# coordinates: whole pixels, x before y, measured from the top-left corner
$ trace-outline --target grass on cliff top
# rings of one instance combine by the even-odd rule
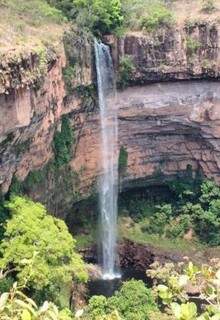
[[[60,42],[65,26],[65,20],[61,12],[58,10],[49,6],[46,0],[0,0],[0,14],[1,18],[0,23],[0,53],[3,54],[9,51],[23,52],[30,51],[35,47],[53,45],[54,48],[59,47]]]
[[[193,24],[204,21],[215,21],[220,24],[220,1],[218,0],[145,0],[122,0],[123,10],[125,13],[125,27],[127,31],[138,33],[142,31],[142,30],[151,31],[155,30],[160,27],[176,25],[182,27],[187,24]]]

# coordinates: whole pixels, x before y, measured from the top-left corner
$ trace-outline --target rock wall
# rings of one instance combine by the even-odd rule
[[[112,37],[104,38],[111,46],[118,77],[120,78],[120,63],[126,55],[132,59],[132,71],[129,77],[129,87],[119,91],[117,103],[119,111],[119,143],[128,151],[128,162],[120,178],[121,188],[130,188],[139,185],[162,183],[189,170],[195,175],[198,170],[220,183],[220,164],[219,160],[220,146],[220,94],[218,81],[220,69],[220,34],[219,25],[199,24],[182,29],[167,29],[150,36],[136,33],[128,34],[119,40]],[[66,56],[63,53],[53,58],[48,65],[47,73],[38,86],[26,85],[10,89],[0,95],[0,179],[1,191],[5,194],[8,190],[14,176],[20,181],[25,181],[30,172],[40,171],[44,178],[24,190],[28,195],[46,204],[50,210],[63,217],[73,203],[92,193],[97,184],[97,179],[100,174],[99,116],[95,91],[93,87],[95,75],[94,70],[94,62],[91,43],[74,34],[67,38]],[[74,132],[74,141],[71,151],[71,161],[59,169],[43,171],[54,157],[54,134],[59,130],[63,114],[67,115]],[[75,70],[68,81],[71,81],[71,92],[66,91],[64,68],[68,67],[75,60]],[[196,48],[192,49],[192,43],[190,39],[197,43]],[[66,67],[66,57],[68,62]]]
[[[219,78],[220,74],[220,52],[219,48],[220,40],[220,25],[217,23],[202,22],[191,25],[186,25],[183,27],[164,28],[152,34],[130,33],[119,39],[112,37],[106,37],[106,42],[110,44],[116,67],[119,66],[124,57],[129,57],[133,65],[133,69],[130,75],[129,83],[134,85],[152,82],[171,81],[177,80],[196,79]]]
[[[52,156],[52,151],[51,144],[53,137],[55,127],[63,111],[63,101],[65,94],[64,84],[62,76],[62,69],[65,65],[65,54],[54,59],[52,65],[48,65],[48,70],[47,75],[39,89],[35,87],[29,87],[25,86],[10,90],[8,94],[4,94],[0,95],[0,110],[1,114],[0,123],[0,183],[3,193],[7,192],[14,174],[21,180],[24,180],[29,171],[38,169],[44,166]]]
[[[119,143],[128,151],[128,162],[121,179],[121,183],[124,188],[147,184],[155,184],[162,183],[190,169],[194,175],[200,170],[207,176],[214,179],[220,184],[220,100],[219,83],[211,81],[186,81],[188,82],[163,83],[129,88],[118,94],[119,120]],[[81,132],[80,139],[72,164],[79,171],[79,165],[84,167],[82,183],[82,188],[89,187],[100,173],[99,166],[100,161],[99,156],[98,125],[98,115],[92,114],[87,120]]]

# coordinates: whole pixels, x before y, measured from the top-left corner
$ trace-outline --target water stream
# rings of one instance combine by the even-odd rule
[[[102,43],[95,41],[95,50],[98,92],[100,113],[101,133],[101,159],[102,175],[100,179],[100,188],[99,192],[100,196],[100,206],[101,226],[100,230],[101,236],[101,260],[103,279],[112,279],[118,276],[116,264],[117,256],[116,252],[117,230],[117,207],[118,185],[118,126],[117,117],[116,96],[113,64],[110,52],[109,47]]]

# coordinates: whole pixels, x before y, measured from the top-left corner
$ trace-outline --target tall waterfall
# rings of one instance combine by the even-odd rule
[[[103,277],[105,279],[111,279],[117,277],[116,266],[116,252],[117,230],[117,206],[118,184],[118,154],[117,150],[118,136],[117,110],[115,100],[116,96],[113,65],[109,47],[100,42],[95,41],[95,50],[99,103],[100,112],[101,134],[101,159],[102,171],[103,173],[100,179],[100,200],[101,222],[101,258]]]

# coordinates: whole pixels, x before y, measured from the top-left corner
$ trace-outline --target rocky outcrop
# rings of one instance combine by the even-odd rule
[[[52,150],[51,145],[56,124],[60,117],[63,111],[63,100],[65,95],[64,82],[62,76],[62,69],[65,64],[65,56],[63,55],[58,57],[49,65],[47,74],[40,89],[25,86],[15,89],[11,89],[10,94],[2,94],[0,97],[0,108],[1,112],[0,125],[0,152],[1,156],[0,163],[0,182],[3,193],[7,191],[11,183],[12,178],[15,173],[18,179],[23,180],[31,170],[35,170],[43,167],[52,156]]]
[[[203,22],[185,25],[184,28],[180,27],[165,28],[157,31],[152,34],[134,33],[128,33],[125,37],[118,39],[111,37],[105,38],[106,42],[110,44],[117,69],[124,57],[130,58],[132,66],[132,71],[129,77],[129,83],[137,85],[151,82],[172,81],[177,80],[196,79],[219,78],[220,74],[220,52],[219,48],[220,40],[220,25],[217,23]]]
[[[155,256],[148,247],[140,244],[136,244],[128,240],[125,240],[125,241],[119,244],[118,247],[118,251],[120,267],[123,269],[127,269],[127,268],[131,267],[138,271],[146,272],[146,271],[149,267],[155,260]]]
[[[61,168],[58,174],[65,179],[60,182],[55,181],[54,172],[44,169],[48,162],[54,158],[54,135],[61,130],[61,124],[62,116],[67,114],[73,128],[80,122],[78,111],[81,107],[83,117],[86,117],[86,111],[93,102],[82,95],[82,88],[91,85],[93,80],[91,44],[84,38],[79,38],[73,31],[66,34],[64,39],[65,51],[63,47],[57,52],[51,50],[39,52],[33,52],[17,56],[11,52],[1,57],[0,70],[0,110],[1,114],[0,121],[0,187],[3,194],[7,193],[14,177],[19,181],[24,181],[31,172],[38,172],[45,177],[39,186],[35,180],[32,186],[25,189],[25,193],[47,204],[50,209],[55,209],[58,204],[52,205],[53,197],[61,194],[54,190],[67,184],[65,180],[66,175],[71,179],[74,175],[69,168]],[[67,93],[67,81],[71,88],[71,93]],[[74,69],[70,66],[73,59],[75,63]],[[65,200],[57,197],[58,203]],[[65,79],[65,69],[69,77]],[[72,151],[73,158],[75,150],[73,146]]]

